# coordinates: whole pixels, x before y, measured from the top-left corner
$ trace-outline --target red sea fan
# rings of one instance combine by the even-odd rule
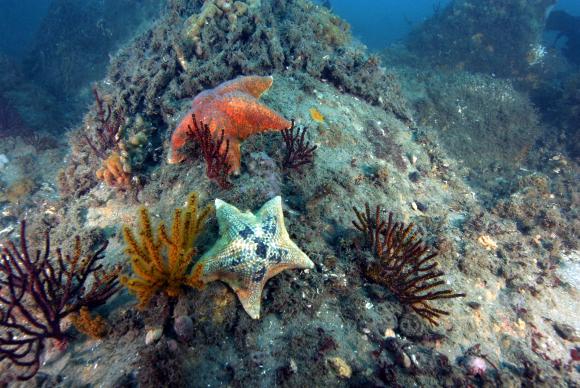
[[[123,110],[113,112],[110,104],[106,103],[99,94],[97,88],[93,87],[93,94],[95,98],[96,108],[96,118],[95,116],[96,125],[92,127],[93,133],[84,132],[83,135],[86,142],[97,156],[104,161],[109,158],[112,150],[116,150],[120,141],[120,135],[125,118]]]
[[[297,169],[306,164],[310,164],[313,162],[314,152],[317,148],[317,145],[311,146],[309,141],[305,139],[307,128],[295,128],[294,121],[292,119],[292,124],[290,128],[283,130],[282,134],[285,145],[285,154],[283,162],[283,167],[287,169]]]
[[[194,114],[192,114],[193,128],[190,125],[188,134],[198,145],[206,163],[206,173],[207,177],[217,182],[222,189],[229,189],[232,185],[228,179],[229,171],[231,167],[227,160],[227,156],[229,151],[229,140],[224,140],[224,131],[222,130],[220,135],[216,138],[214,138],[208,126],[202,122],[198,123]]]
[[[0,250],[0,362],[5,361],[12,363],[11,370],[17,379],[23,381],[34,377],[41,364],[41,356],[48,340],[61,345],[67,342],[61,323],[66,317],[79,311],[84,307],[90,309],[103,304],[121,288],[117,279],[121,267],[116,267],[107,271],[100,262],[104,257],[103,253],[107,243],[86,255],[82,255],[80,237],[76,237],[72,254],[64,254],[60,248],[51,251],[49,234],[46,234],[44,248],[36,250],[29,249],[26,234],[26,225],[24,220],[21,225],[20,245],[9,241]]]

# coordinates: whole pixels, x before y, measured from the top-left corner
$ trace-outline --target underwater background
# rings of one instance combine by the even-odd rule
[[[441,387],[534,386],[577,387],[580,381],[580,257],[578,253],[580,124],[580,2],[576,0],[82,0],[0,0],[0,387],[289,386]]]

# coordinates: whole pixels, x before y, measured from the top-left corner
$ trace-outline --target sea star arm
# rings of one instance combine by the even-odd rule
[[[227,136],[236,138],[240,140],[244,140],[253,134],[268,131],[280,131],[290,127],[291,123],[279,114],[249,95],[237,92],[233,92],[223,96],[223,100],[219,101],[219,108],[226,117],[231,126],[225,129]]]
[[[280,244],[280,246],[288,251],[288,260],[285,262],[288,264],[288,268],[312,269],[316,266],[314,264],[306,254],[292,241],[288,238],[283,240]],[[280,263],[284,265],[284,262]]]
[[[197,265],[202,266],[202,280],[206,283],[216,280],[220,280],[226,283],[234,290],[246,312],[254,319],[259,318],[261,295],[264,286],[269,279],[286,269],[303,268],[314,268],[313,262],[298,247],[290,238],[284,226],[281,196],[269,200],[254,216],[251,212],[241,212],[236,207],[216,198],[215,204],[221,237],[216,243],[200,260]]]
[[[181,162],[186,159],[186,155],[181,152],[182,147],[186,144],[189,139],[188,132],[189,134],[189,128],[194,128],[192,114],[191,109],[185,116],[180,123],[173,133],[171,139],[171,147],[169,151],[168,160],[168,164],[176,164]]]
[[[270,88],[273,82],[273,76],[240,76],[232,80],[223,83],[214,89],[215,94],[223,95],[232,92],[241,92],[252,96],[258,98],[266,91]]]
[[[257,222],[255,216],[250,212],[241,212],[238,208],[219,199],[215,199],[215,203],[216,215],[221,235],[225,235],[228,240],[234,240],[239,237],[245,238],[244,237],[252,233]]]
[[[229,169],[228,173],[239,174],[241,167],[241,148],[240,141],[235,138],[228,138],[229,146],[227,156],[227,161],[229,165]],[[226,145],[222,145],[222,150],[225,149]]]
[[[261,298],[262,292],[266,281],[255,284],[254,287],[238,287],[237,289],[231,285],[230,285],[237,295],[239,300],[242,305],[244,309],[252,319],[259,319],[260,315],[261,303]]]
[[[227,244],[214,247],[195,265],[202,265],[202,280],[206,283],[216,280],[224,281],[237,295],[245,311],[254,319],[259,318],[261,295],[265,282],[270,278],[266,276],[266,268],[263,262],[254,258],[250,258],[252,251],[244,245],[243,241],[238,240]]]
[[[272,234],[274,239],[286,238],[288,237],[284,223],[282,204],[281,196],[276,196],[264,204],[257,213],[256,218],[261,220],[262,229]]]

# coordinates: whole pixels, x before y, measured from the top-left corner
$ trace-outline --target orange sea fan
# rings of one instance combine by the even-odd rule
[[[122,276],[121,281],[138,299],[140,308],[144,308],[153,296],[161,292],[171,298],[175,298],[180,295],[185,286],[201,288],[203,283],[199,280],[201,273],[199,269],[188,275],[188,270],[193,259],[198,254],[194,243],[202,230],[212,207],[207,206],[199,212],[198,205],[198,197],[196,193],[190,193],[187,206],[183,209],[175,209],[170,235],[164,223],[159,224],[157,234],[153,233],[149,213],[145,207],[140,210],[139,242],[129,227],[124,227],[123,232],[125,241],[127,246],[126,251],[130,258],[135,277]]]

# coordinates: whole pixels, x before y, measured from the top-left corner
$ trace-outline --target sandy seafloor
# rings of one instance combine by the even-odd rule
[[[580,303],[580,258],[576,250],[577,164],[558,148],[533,149],[533,159],[546,161],[541,172],[514,156],[527,146],[523,144],[507,145],[501,130],[460,134],[465,150],[453,142],[461,101],[432,97],[454,92],[449,85],[472,85],[471,98],[502,95],[502,100],[519,101],[523,95],[502,80],[463,73],[439,75],[401,66],[396,70],[404,97],[413,109],[415,124],[410,126],[392,113],[309,75],[309,89],[293,73],[273,72],[274,84],[261,101],[308,129],[309,139],[318,146],[313,164],[304,167],[301,172],[281,170],[279,162],[282,139],[275,133],[253,136],[242,144],[242,174],[232,179],[233,189],[223,191],[205,177],[203,161],[198,158],[176,166],[161,161],[146,169],[147,182],[136,195],[123,193],[100,182],[82,195],[59,199],[57,175],[70,157],[69,145],[60,140],[47,149],[37,142],[17,137],[2,138],[0,153],[8,159],[0,168],[3,193],[16,181],[30,179],[30,187],[14,200],[1,197],[0,239],[16,238],[17,219],[27,218],[37,226],[50,221],[56,241],[64,241],[75,233],[103,233],[111,239],[106,258],[108,263],[127,263],[120,231],[122,225],[137,226],[137,209],[146,205],[155,220],[169,219],[174,208],[182,206],[189,191],[198,191],[203,204],[221,198],[243,209],[256,210],[273,195],[282,194],[286,226],[292,238],[313,260],[316,269],[286,271],[269,281],[263,292],[261,318],[253,321],[242,309],[234,293],[221,282],[213,282],[204,291],[187,291],[180,299],[175,314],[191,316],[195,325],[192,337],[182,342],[166,334],[153,344],[145,345],[146,333],[159,327],[165,301],[160,297],[145,311],[136,310],[135,299],[124,290],[98,311],[110,322],[110,332],[103,340],[90,340],[72,330],[67,351],[44,365],[33,380],[13,386],[117,387],[126,386],[389,386],[578,386],[578,361],[571,361],[571,350],[580,344],[579,319]],[[398,220],[415,223],[427,241],[436,246],[448,286],[467,297],[433,303],[451,313],[435,328],[406,309],[384,289],[365,280],[353,240],[353,206],[361,208],[367,201],[393,211]],[[508,178],[514,182],[512,193],[490,201],[493,184],[505,170],[486,169],[466,156],[476,140],[483,151],[472,159],[493,158],[514,166]],[[482,376],[469,375],[464,355],[477,344],[490,362]],[[471,116],[464,120],[489,120],[491,107],[464,104]],[[206,250],[217,238],[217,225],[213,216],[199,246]],[[523,108],[516,103],[505,107],[506,121],[517,124]],[[183,97],[171,117],[176,123],[185,114],[191,99]],[[417,113],[418,100],[452,113]],[[321,123],[312,119],[312,107],[325,116]],[[337,357],[352,370],[349,374],[337,367]],[[479,180],[474,180],[472,168],[481,168]],[[541,121],[534,130],[541,137]]]

